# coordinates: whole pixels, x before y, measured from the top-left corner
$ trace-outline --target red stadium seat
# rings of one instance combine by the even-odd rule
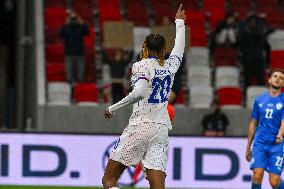
[[[271,68],[284,68],[284,62],[283,64],[284,56],[284,50],[274,50],[276,51],[271,51],[270,58],[270,64]]]
[[[94,83],[79,83],[81,84],[77,84],[74,88],[74,98],[76,103],[83,102],[98,102],[98,92],[97,85]]]
[[[94,44],[95,36],[94,27],[89,27],[89,35],[84,37],[84,43],[85,47],[88,46],[86,47],[94,48]]]
[[[64,45],[60,43],[56,43],[58,44],[51,44],[47,45],[46,52],[46,56],[47,62],[64,62]]]
[[[219,99],[219,102],[221,106],[226,105],[241,105],[242,101],[242,93],[240,88],[236,87],[225,87],[217,90],[217,94]]]
[[[213,57],[214,65],[217,66],[236,66],[237,56],[237,51],[235,49],[231,48],[223,48],[219,47],[214,50]]]
[[[224,10],[225,6],[225,0],[204,0],[203,6],[206,11],[214,9],[218,8],[216,9],[223,8]]]
[[[204,28],[191,28],[190,34],[191,38],[190,41],[191,46],[200,46],[204,47],[207,46],[207,36],[204,30]]]
[[[173,10],[171,6],[171,2],[169,1],[163,1],[151,0],[153,12],[154,13],[156,25],[161,25],[164,17],[168,17],[170,21],[174,21],[175,14],[176,14],[174,10]]]
[[[50,81],[66,81],[66,77],[64,64],[62,63],[48,63],[47,66],[47,80]]]
[[[225,16],[225,9],[223,8],[219,8],[217,9],[213,9],[209,10],[210,15],[209,17],[210,23],[210,27],[213,32],[216,28],[216,27],[220,21],[224,20]]]
[[[127,0],[125,1],[127,14],[128,15],[128,19],[131,21],[133,21],[136,26],[148,26],[149,24],[149,17],[147,11],[144,10],[147,10],[144,0],[134,0],[136,1],[131,0]]]
[[[65,20],[67,15],[66,10],[65,8],[57,7],[47,7],[49,8],[45,8],[44,16],[45,20],[45,24],[47,28],[47,29],[52,28],[59,28],[63,26],[65,22]]]
[[[180,6],[178,5],[183,4],[184,11],[185,9],[186,11],[190,9],[196,9],[198,6],[198,1],[200,0],[178,0],[177,2],[177,6]]]
[[[192,28],[199,27],[197,28],[201,28],[204,27],[205,19],[205,15],[204,11],[200,10],[192,9],[187,11],[186,10],[186,14],[187,18],[191,18],[186,20],[187,24],[188,25]]]
[[[91,0],[83,0],[85,1],[79,0],[72,0],[72,3],[73,11],[77,14],[82,17],[82,19],[88,23],[89,25],[93,25],[94,24],[93,7],[93,1]]]
[[[88,82],[96,82],[96,67],[94,62],[90,63],[87,63],[86,68],[85,81]]]
[[[103,0],[99,0],[98,2],[99,12],[100,22],[102,26],[103,24],[103,22],[106,21],[118,21],[122,19],[120,11],[120,0],[115,0],[109,1]]]

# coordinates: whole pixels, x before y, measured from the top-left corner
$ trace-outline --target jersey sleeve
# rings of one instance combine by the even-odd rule
[[[259,109],[257,99],[256,99],[254,103],[251,115],[251,119],[252,118],[256,120],[259,121]]]
[[[150,74],[148,69],[148,65],[144,62],[140,62],[142,61],[138,62],[137,62],[133,64],[132,69],[132,74],[131,81],[132,87],[134,87],[136,82],[139,80],[143,79],[144,80],[149,81],[150,79]]]

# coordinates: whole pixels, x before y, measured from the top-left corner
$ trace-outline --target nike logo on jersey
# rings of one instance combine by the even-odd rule
[[[159,70],[155,69],[155,76],[158,76],[171,74],[172,73],[168,70]]]

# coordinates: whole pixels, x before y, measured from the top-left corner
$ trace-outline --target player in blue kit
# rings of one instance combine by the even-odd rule
[[[256,98],[254,104],[251,116],[252,119],[249,125],[248,140],[246,151],[246,159],[250,161],[253,172],[252,184],[251,189],[261,189],[261,184],[263,179],[264,171],[269,172],[269,180],[273,189],[284,189],[284,183],[282,182],[280,177],[283,169],[283,153],[284,147],[283,143],[284,125],[284,94],[281,93],[281,89],[284,85],[284,70],[280,69],[275,69],[271,71],[269,79],[269,90]]]

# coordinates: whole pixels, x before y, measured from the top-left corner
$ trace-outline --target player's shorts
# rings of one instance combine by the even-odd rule
[[[258,143],[253,145],[252,151],[251,164],[250,169],[261,168],[265,169],[267,172],[276,174],[277,175],[281,175],[283,168],[283,144],[260,144]]]
[[[166,125],[154,123],[144,123],[140,125],[128,125],[124,130],[113,150],[110,156],[110,159],[117,161],[127,166],[133,166],[135,167],[138,163],[142,163],[143,170],[148,169],[158,170],[162,171],[166,173],[167,160],[168,146],[169,141],[168,132],[168,128]]]

